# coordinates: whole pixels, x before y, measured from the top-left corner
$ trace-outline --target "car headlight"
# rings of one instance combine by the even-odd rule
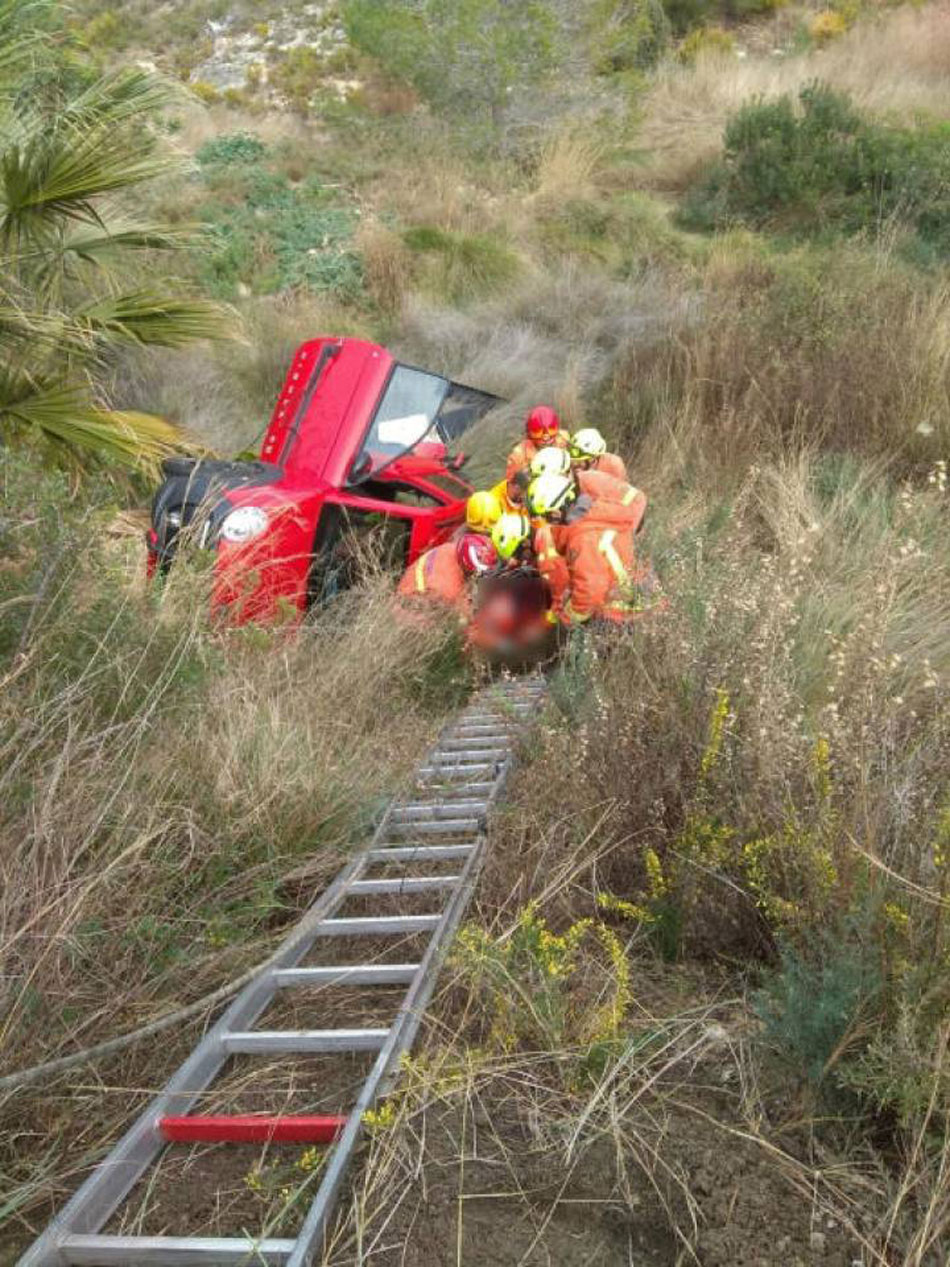
[[[220,530],[220,538],[228,542],[237,544],[246,542],[258,536],[267,529],[269,521],[267,512],[263,508],[252,506],[245,506],[234,509],[223,520]]]

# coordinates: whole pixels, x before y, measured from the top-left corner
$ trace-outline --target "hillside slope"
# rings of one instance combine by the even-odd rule
[[[473,119],[345,36],[346,9],[143,4],[78,3],[72,23],[103,64],[145,60],[189,79],[198,94],[161,124],[191,169],[150,189],[148,212],[209,225],[210,239],[184,268],[192,285],[240,309],[245,343],[121,354],[104,369],[113,399],[170,417],[219,450],[236,453],[259,433],[294,345],[318,332],[360,333],[512,401],[470,468],[487,481],[530,404],[552,402],[570,425],[601,426],[651,498],[644,543],[671,599],[671,612],[612,647],[574,638],[553,675],[550,705],[492,835],[491,865],[401,1090],[373,1124],[364,1168],[343,1209],[327,1262],[889,1264],[942,1267],[950,1234],[947,905],[950,820],[949,274],[950,7],[842,8],[832,34],[797,6],[749,20],[742,7],[668,6],[668,27],[636,25],[637,5],[544,5],[568,40],[507,103]],[[142,587],[140,542],[115,515],[144,496],[108,471],[77,482],[18,446],[4,447],[0,569],[0,1001],[5,1072],[91,1045],[207,995],[263,956],[328,877],[483,669],[464,661],[451,630],[409,645],[389,618],[390,577],[380,574],[299,631],[213,631],[203,622],[203,576],[182,569],[160,596]],[[195,1028],[0,1099],[0,1262],[11,1262],[193,1040]],[[221,1165],[201,1150],[188,1160],[194,1230],[271,1224],[306,1196],[318,1159],[256,1150]],[[313,1100],[299,1068],[274,1068],[272,1083],[241,1082],[247,1107]],[[598,34],[636,29],[635,56],[605,61]],[[141,1214],[152,1230],[170,1226],[171,1207],[155,1192]],[[226,84],[215,68],[230,59],[245,81]],[[818,78],[831,93],[800,96]]]

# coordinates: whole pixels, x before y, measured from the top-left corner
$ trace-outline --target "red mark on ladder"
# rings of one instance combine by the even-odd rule
[[[347,1120],[345,1116],[263,1116],[257,1115],[195,1116],[167,1116],[159,1119],[158,1126],[164,1138],[173,1142],[294,1143],[332,1143],[343,1130]]]

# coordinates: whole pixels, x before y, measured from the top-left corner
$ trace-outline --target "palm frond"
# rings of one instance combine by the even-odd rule
[[[36,23],[43,12],[50,12],[54,7],[51,0],[0,0],[0,92],[5,87],[16,84],[20,70],[29,63],[37,48],[48,43],[48,36]]]
[[[166,419],[143,413],[100,409],[91,399],[85,386],[64,384],[39,387],[14,399],[6,398],[0,382],[0,427],[23,431],[85,453],[101,460],[111,460],[130,468],[154,471],[162,458],[192,447],[180,429]]]
[[[73,256],[86,262],[95,263],[117,251],[128,249],[176,250],[196,246],[208,241],[210,234],[207,226],[199,224],[183,224],[171,226],[158,223],[105,222],[99,227],[74,227],[66,236],[62,245],[62,254]]]
[[[240,320],[235,310],[229,306],[205,299],[180,297],[149,291],[141,291],[120,296],[100,299],[77,311],[76,317],[98,336],[110,341],[176,347],[201,339],[225,340],[240,338]]]
[[[13,295],[0,293],[0,347],[9,366],[15,363],[36,365],[49,355],[91,355],[95,349],[95,334],[85,325],[78,323],[67,314],[56,310],[39,309],[25,302],[20,304]]]
[[[180,82],[150,71],[128,68],[104,76],[92,84],[83,92],[65,104],[58,116],[58,126],[83,130],[105,126],[112,128],[136,118],[149,117],[166,108],[187,103],[190,95]]]
[[[177,169],[179,162],[174,156],[151,152],[151,143],[143,143],[136,154],[132,141],[122,133],[101,129],[74,143],[64,134],[50,140],[39,138],[33,144],[8,146],[0,161],[0,239],[8,243],[43,242],[62,219],[91,224],[100,223],[92,201],[99,195],[130,187]]]

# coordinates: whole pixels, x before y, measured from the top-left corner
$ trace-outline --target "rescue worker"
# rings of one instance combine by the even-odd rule
[[[601,433],[595,428],[583,428],[572,434],[569,449],[575,468],[601,472],[627,483],[629,482],[626,466],[619,455],[608,452],[606,441]]]
[[[466,504],[466,526],[460,533],[460,538],[466,531],[489,536],[493,527],[506,508],[502,503],[495,488],[488,490],[479,490],[470,495]]]
[[[478,533],[467,533],[457,541],[448,541],[425,552],[407,568],[397,587],[397,595],[412,603],[457,611],[461,624],[465,624],[470,620],[472,609],[470,582],[485,575],[498,565],[497,551],[489,538]]]
[[[521,513],[524,509],[524,489],[527,483],[523,478],[525,471],[517,473],[515,478],[510,481],[505,477],[495,485],[491,490],[500,503],[502,513]]]
[[[540,545],[538,566],[550,585],[558,619],[567,626],[584,624],[592,618],[622,623],[640,614],[650,602],[653,585],[652,570],[637,563],[633,535],[644,513],[647,499],[640,491],[629,505],[597,499],[579,491],[578,484],[569,476],[546,474],[534,478],[526,495],[531,514],[546,521],[536,534],[535,549]],[[546,557],[551,548],[557,557]]]
[[[540,450],[550,446],[567,449],[570,439],[569,433],[561,428],[559,417],[553,409],[547,406],[537,406],[528,413],[525,422],[525,438],[516,445],[509,455],[506,466],[506,478],[511,492],[511,486],[521,471],[530,467],[531,461]]]
[[[539,452],[532,461],[530,471],[533,478],[548,474],[575,479],[580,493],[587,494],[595,500],[601,499],[616,502],[625,506],[633,504],[638,496],[638,490],[626,481],[599,470],[576,469],[569,451],[557,449],[546,449]]]
[[[521,512],[504,513],[493,526],[491,539],[501,562],[513,565],[526,561],[523,557],[530,544],[531,532],[531,525],[527,515]]]

